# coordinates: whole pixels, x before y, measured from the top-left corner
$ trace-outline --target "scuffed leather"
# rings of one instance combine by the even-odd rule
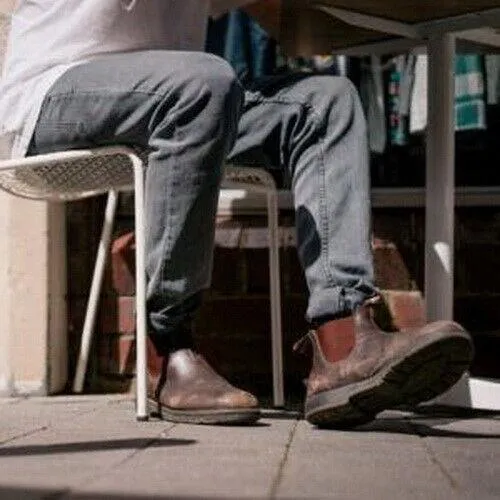
[[[160,404],[169,408],[179,410],[190,410],[247,409],[258,408],[258,401],[254,396],[247,392],[236,388],[212,369],[202,356],[189,349],[184,349],[175,352],[163,360],[162,368],[160,373],[152,374],[149,379],[149,394],[153,392],[154,386],[154,399],[160,402]]]
[[[463,328],[455,322],[447,321],[442,321],[430,323],[420,328],[411,329],[394,333],[388,333],[379,329],[372,318],[370,305],[363,305],[352,315],[355,337],[355,345],[348,357],[335,363],[330,363],[324,356],[320,346],[316,331],[309,332],[306,338],[310,340],[312,347],[312,367],[307,383],[307,397],[321,392],[338,388],[367,379],[395,360],[403,357],[425,341],[427,337],[431,337],[438,332],[444,335],[456,332],[465,332]],[[297,350],[303,346],[303,340],[296,344]],[[328,324],[324,324],[323,328],[328,328]]]

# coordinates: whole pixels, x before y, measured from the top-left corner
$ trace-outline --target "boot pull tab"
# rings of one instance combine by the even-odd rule
[[[293,352],[301,354],[306,354],[307,347],[311,342],[312,344],[312,338],[311,336],[314,330],[310,330],[310,331],[298,340],[293,346]]]
[[[368,328],[373,326],[374,307],[382,301],[379,295],[377,295],[368,299],[354,311],[354,320],[357,327],[362,328]]]

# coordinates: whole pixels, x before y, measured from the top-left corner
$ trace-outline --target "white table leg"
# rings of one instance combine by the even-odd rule
[[[426,173],[426,233],[425,256],[425,295],[428,320],[453,319],[453,299],[454,207],[455,169],[454,104],[454,68],[455,40],[452,35],[447,34],[431,39],[428,44],[428,60],[429,64],[428,81],[428,119]]]
[[[426,189],[425,295],[428,320],[453,319],[454,269],[453,261],[454,247],[455,163],[454,81],[454,68],[455,40],[453,35],[447,34],[431,39],[428,44],[429,81],[428,86],[428,115]],[[466,373],[459,382],[449,391],[432,402],[440,404],[496,410],[500,409],[500,382],[471,378]]]
[[[427,320],[453,320],[454,268],[453,264],[454,244],[455,150],[454,101],[454,70],[455,40],[452,35],[448,34],[431,38],[428,43],[428,117],[426,169],[426,231],[425,254],[425,293]],[[446,394],[436,399],[436,403],[470,407],[471,402],[468,376],[464,376],[454,388]]]

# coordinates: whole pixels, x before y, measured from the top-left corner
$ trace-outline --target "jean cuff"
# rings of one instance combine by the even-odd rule
[[[326,289],[312,293],[309,302],[309,306],[306,315],[306,320],[313,325],[320,324],[333,319],[338,319],[349,316],[359,307],[368,300],[379,295],[379,291],[373,287],[367,285],[354,289],[350,289],[343,287],[335,287]]]

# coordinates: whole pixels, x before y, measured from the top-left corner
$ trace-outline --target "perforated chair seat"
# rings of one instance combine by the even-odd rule
[[[123,147],[109,147],[90,150],[77,150],[30,157],[17,160],[1,161],[0,178],[0,187],[14,195],[26,198],[53,201],[69,201],[93,196],[105,193],[111,190],[133,190],[134,180],[133,166],[130,161],[130,154],[136,155],[145,162],[145,153]]]

